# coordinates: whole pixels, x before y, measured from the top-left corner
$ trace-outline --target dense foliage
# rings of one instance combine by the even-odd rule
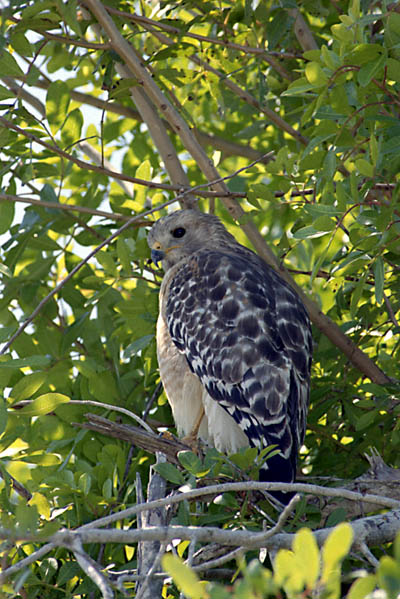
[[[13,0],[0,4],[0,232],[1,236],[0,377],[4,400],[0,404],[0,521],[9,538],[30,538],[29,542],[2,545],[3,566],[19,563],[60,527],[74,528],[137,502],[136,475],[146,484],[154,455],[76,426],[89,410],[131,424],[128,416],[87,402],[102,402],[146,417],[153,428],[172,427],[172,416],[159,385],[154,336],[160,277],[147,262],[146,226],[169,209],[163,205],[179,195],[182,206],[198,200],[202,210],[214,209],[237,239],[268,257],[269,247],[307,295],[314,324],[315,349],[309,422],[299,467],[306,480],[351,479],[366,471],[365,452],[374,446],[389,465],[400,466],[399,398],[400,228],[399,176],[400,164],[400,15],[396,4],[352,0],[286,1],[223,0],[160,2],[78,0]],[[8,579],[2,590],[5,597],[96,597],[102,594],[61,546]],[[174,516],[174,523],[262,529],[262,515],[229,493],[220,503],[183,505]],[[280,587],[290,597],[315,583],[319,576],[292,584],[253,564],[246,573],[245,562],[239,564],[237,597],[274,595]],[[183,469],[161,468],[171,484],[195,486],[198,479],[235,476],[223,457],[210,453],[203,464],[183,459]],[[134,546],[108,543],[85,546],[90,556],[114,570],[137,567]],[[400,581],[398,553],[386,570],[398,586],[389,591],[382,573],[364,583],[369,592],[377,585],[397,597]],[[320,522],[315,507],[304,516],[304,502],[287,531]],[[359,348],[363,367],[342,349],[347,337]],[[250,452],[234,458],[247,474],[256,456]],[[134,215],[138,218],[110,242],[103,243]],[[221,583],[209,596],[228,597]],[[318,310],[329,317],[322,333]],[[227,180],[208,187],[218,176]],[[164,596],[177,597],[173,586]],[[334,514],[331,525],[346,516]],[[178,552],[186,558],[187,543]],[[103,242],[101,249],[80,263]]]

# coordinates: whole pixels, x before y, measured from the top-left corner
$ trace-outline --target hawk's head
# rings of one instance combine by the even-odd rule
[[[231,244],[235,241],[216,216],[192,210],[179,210],[159,219],[153,226],[148,235],[148,243],[150,247],[152,259],[154,263],[162,262],[165,272],[177,263],[204,248],[214,249],[223,245],[227,240]]]

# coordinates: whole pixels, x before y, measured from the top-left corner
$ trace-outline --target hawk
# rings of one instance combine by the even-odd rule
[[[274,444],[280,452],[267,460],[260,472],[260,480],[290,482],[295,478],[297,455],[304,438],[308,405],[312,342],[309,318],[304,305],[294,290],[256,254],[236,241],[216,216],[192,210],[178,210],[156,221],[147,237],[154,263],[161,261],[165,272],[160,291],[157,330],[157,352],[161,378],[179,434],[194,440],[199,438],[222,452],[233,453],[246,446],[261,448]]]

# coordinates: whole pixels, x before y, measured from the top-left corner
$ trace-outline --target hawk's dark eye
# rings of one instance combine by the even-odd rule
[[[172,234],[174,238],[181,238],[185,235],[186,231],[183,227],[178,227],[172,231]]]

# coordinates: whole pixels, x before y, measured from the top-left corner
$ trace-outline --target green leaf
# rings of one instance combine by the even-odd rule
[[[123,353],[124,359],[128,359],[137,354],[148,346],[152,342],[154,338],[154,334],[149,334],[151,335],[146,335],[136,340],[127,347],[125,349]]]
[[[305,70],[306,77],[309,83],[316,87],[320,87],[326,85],[328,81],[328,78],[324,72],[320,64],[317,62],[312,61],[312,62],[307,63]]]
[[[43,384],[46,380],[47,375],[44,371],[40,371],[31,374],[27,374],[23,376],[13,388],[11,395],[13,399],[19,401],[27,399],[33,396]]]
[[[16,520],[19,534],[24,533],[35,533],[38,528],[38,511],[36,505],[29,505],[24,502],[20,501],[17,506],[15,512]]]
[[[398,83],[400,82],[400,61],[393,58],[388,58],[387,61],[387,76],[389,80],[392,80]]]
[[[25,367],[36,368],[43,368],[47,366],[50,362],[50,358],[46,356],[34,355],[27,358],[11,359],[7,356],[8,357],[3,356],[0,360],[0,368],[8,368],[17,369]]]
[[[75,33],[79,36],[82,36],[82,31],[79,22],[77,18],[78,11],[77,0],[68,0],[66,3],[61,0],[56,0],[57,7],[65,22],[72,30]]]
[[[0,86],[0,101],[6,99],[15,97],[15,93],[7,88],[1,85]],[[9,131],[6,128],[2,127],[5,131]]]
[[[387,27],[390,32],[395,34],[400,37],[400,16],[397,12],[393,11],[389,11],[389,16],[387,20]]]
[[[334,24],[331,28],[333,35],[339,40],[343,42],[352,42],[354,38],[354,32],[345,25],[343,24]]]
[[[0,436],[2,435],[6,428],[8,418],[8,414],[6,402],[2,398],[0,401]]]
[[[118,237],[117,242],[117,252],[118,258],[124,270],[129,273],[132,271],[132,265],[129,252],[128,245],[123,237]]]
[[[81,110],[75,107],[67,116],[62,126],[62,140],[63,144],[67,147],[77,143],[81,138],[81,132],[84,120]]]
[[[302,95],[309,91],[314,90],[314,85],[308,81],[305,77],[300,77],[291,83],[286,90],[281,93],[281,96],[291,96]]]
[[[201,461],[196,454],[191,451],[178,451],[178,457],[179,461],[184,468],[191,474],[196,477],[202,477],[210,472],[210,468],[205,468]]]
[[[108,477],[104,482],[102,486],[102,494],[104,498],[108,501],[113,497],[113,491],[112,480]]]
[[[371,159],[374,167],[376,166],[378,159],[378,143],[376,138],[374,134],[372,133],[370,137],[370,143],[369,141]]]
[[[363,175],[367,177],[373,177],[374,175],[374,166],[366,160],[362,158],[355,160],[355,165],[359,172]]]
[[[106,274],[108,274],[114,277],[118,276],[117,266],[110,252],[106,250],[102,250],[96,254],[96,258],[103,268]]]
[[[346,58],[346,62],[359,66],[369,63],[381,57],[385,51],[382,45],[376,44],[366,43],[362,43],[357,45],[348,55]]]
[[[268,185],[264,184],[252,184],[249,189],[249,191],[253,191],[257,198],[259,198],[268,201],[273,201],[274,199],[274,195]]]
[[[368,276],[368,271],[365,271],[360,277],[356,285],[351,297],[350,311],[350,315],[355,318],[359,304],[360,299],[364,290]]]
[[[341,66],[342,62],[339,56],[333,51],[328,49],[326,45],[321,46],[321,55],[327,67],[334,71],[335,70],[339,68]]]
[[[362,578],[357,579],[352,585],[345,599],[364,599],[372,594],[376,586],[376,576],[372,575],[369,575]]]
[[[46,414],[55,410],[60,404],[66,403],[70,401],[69,397],[65,395],[60,393],[51,392],[40,396],[34,400],[28,405],[19,410],[19,414],[26,416],[40,416]]]
[[[384,290],[384,283],[385,285],[384,276],[384,263],[382,257],[378,256],[375,261],[373,265],[374,278],[375,282],[375,295],[377,304],[379,305],[383,302]]]
[[[83,472],[80,476],[78,480],[78,487],[82,492],[84,495],[88,495],[90,491],[92,484],[92,478],[88,472]]]
[[[336,169],[336,155],[335,151],[331,150],[329,150],[326,155],[323,165],[323,174],[326,179],[330,181],[333,177],[335,173]]]
[[[178,485],[184,484],[185,480],[182,474],[176,467],[169,463],[160,463],[153,466],[154,470],[159,474],[166,480],[175,484],[180,484]]]
[[[364,65],[358,72],[358,80],[361,86],[365,87],[369,84],[371,80],[379,74],[379,71],[383,70],[386,62],[386,56],[382,56],[377,59]]]
[[[327,216],[335,217],[336,216],[340,216],[343,211],[336,206],[328,204],[323,204],[311,203],[309,204],[305,204],[304,209],[309,214],[314,217]]]
[[[175,555],[168,554],[163,555],[161,562],[164,570],[168,572],[184,595],[189,599],[205,599],[209,596],[206,591],[205,584],[200,581],[196,573],[183,563],[182,559]]]
[[[70,102],[70,94],[69,89],[66,83],[62,81],[54,81],[48,87],[46,99],[46,115],[52,134],[55,135],[67,117],[67,113]]]
[[[318,231],[324,231],[329,232],[334,230],[336,226],[336,224],[334,220],[328,216],[326,214],[315,219],[313,223],[313,227]]]
[[[306,226],[299,229],[293,233],[293,237],[296,239],[300,239],[315,238],[320,237],[327,234],[330,231],[322,231],[317,229],[312,226]]]
[[[393,558],[384,555],[381,559],[377,571],[377,576],[379,587],[386,591],[386,595],[388,599],[397,599],[400,593],[400,563],[396,562]]]
[[[61,566],[58,572],[57,579],[57,585],[61,587],[63,585],[79,575],[80,573],[80,566],[77,562],[69,561],[65,561]]]
[[[10,35],[10,44],[19,55],[26,56],[33,56],[34,47],[28,40],[26,36],[21,32],[16,31]]]
[[[13,202],[3,201],[0,200],[0,235],[6,233],[9,229],[14,219],[15,211],[15,205]],[[0,60],[1,63],[1,57]]]
[[[19,77],[23,77],[24,73],[13,56],[7,51],[4,48],[0,53],[0,76]]]

